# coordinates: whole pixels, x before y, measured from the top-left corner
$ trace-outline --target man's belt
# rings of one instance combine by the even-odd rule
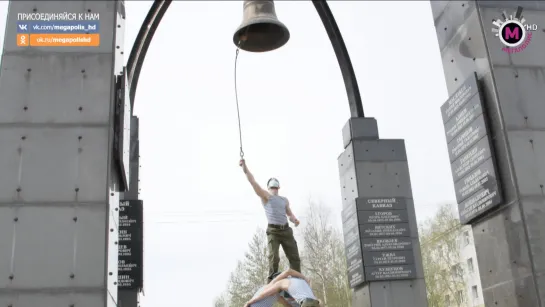
[[[287,223],[283,225],[272,224],[268,224],[268,227],[282,230],[289,228],[289,224]]]

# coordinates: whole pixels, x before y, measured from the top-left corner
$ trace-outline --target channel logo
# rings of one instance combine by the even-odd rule
[[[532,36],[532,32],[537,30],[537,24],[528,24],[522,14],[523,8],[519,6],[513,15],[508,15],[504,10],[502,14],[503,19],[496,19],[491,23],[495,26],[492,31],[506,47],[502,48],[503,51],[509,53],[515,53],[523,51],[531,41]]]

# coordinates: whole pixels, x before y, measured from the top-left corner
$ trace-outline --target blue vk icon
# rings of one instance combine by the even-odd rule
[[[29,31],[29,24],[25,23],[18,23],[17,26],[17,32],[20,33],[28,33]]]

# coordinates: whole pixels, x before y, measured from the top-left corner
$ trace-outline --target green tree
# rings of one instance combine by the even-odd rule
[[[226,306],[233,307],[241,307],[249,300],[260,287],[266,284],[269,273],[268,268],[268,244],[265,230],[258,228],[248,246],[248,249],[244,256],[243,260],[238,262],[234,270],[231,274],[227,286],[228,297],[225,301]],[[287,261],[285,255],[281,254],[281,268],[286,267]]]
[[[303,228],[303,243],[304,249],[303,266],[312,282],[312,286],[317,296],[323,301],[326,306],[333,307],[345,307],[350,306],[351,294],[346,273],[347,269],[343,239],[340,231],[331,225],[329,218],[330,214],[330,210],[318,203],[310,201],[309,207],[306,214],[307,218]]]
[[[238,261],[234,271],[231,274],[228,283],[227,288],[227,292],[229,297],[228,306],[232,307],[243,306],[252,296],[252,289],[249,289],[247,281],[245,274],[245,270],[243,261]]]
[[[225,296],[221,295],[216,298],[214,303],[214,307],[229,307],[227,299],[226,300]]]
[[[427,290],[428,301],[429,307],[466,306],[467,298],[467,283],[465,279],[466,264],[461,261],[461,244],[460,239],[462,234],[462,230],[457,213],[453,207],[447,204],[441,206],[436,214],[431,218],[425,221],[419,228],[423,264]]]
[[[246,282],[252,285],[262,285],[266,283],[269,274],[268,263],[268,243],[266,234],[264,230],[258,228],[249,244],[249,250],[245,254],[244,268],[246,275]]]
[[[267,243],[266,235],[264,230],[258,228],[248,246],[248,250],[245,254],[243,260],[238,262],[236,268],[231,274],[227,286],[229,298],[228,306],[243,306],[253,295],[258,288],[265,284],[268,274]]]

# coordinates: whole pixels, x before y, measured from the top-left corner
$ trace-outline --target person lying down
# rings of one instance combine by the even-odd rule
[[[296,306],[303,307],[323,307],[322,303],[314,294],[310,286],[310,281],[302,274],[292,269],[289,269],[279,274],[267,285],[262,287],[254,294],[253,298],[246,303],[243,307],[272,307],[276,301],[287,307],[292,307]]]

